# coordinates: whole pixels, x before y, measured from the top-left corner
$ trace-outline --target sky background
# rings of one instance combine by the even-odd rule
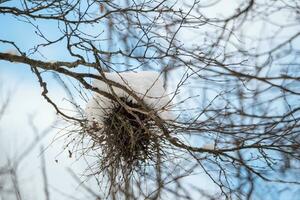
[[[32,123],[37,127],[40,134],[51,125],[53,128],[46,136],[22,162],[19,172],[20,182],[22,186],[22,192],[28,200],[43,199],[43,191],[41,181],[41,158],[40,147],[45,148],[46,164],[50,187],[56,192],[51,193],[52,199],[63,199],[61,193],[65,193],[74,195],[78,197],[85,194],[80,188],[77,181],[74,180],[68,171],[68,167],[77,172],[82,171],[86,166],[83,160],[76,161],[75,157],[69,159],[67,151],[63,151],[64,144],[64,140],[56,140],[59,133],[60,128],[64,126],[60,119],[54,126],[53,124],[57,119],[54,110],[40,95],[41,91],[36,78],[31,72],[29,67],[25,65],[0,61],[0,104],[8,95],[11,100],[4,116],[0,122],[0,163],[3,163],[10,159],[13,160],[21,155],[23,151],[32,145],[32,141],[37,137],[29,123]],[[30,25],[19,21],[8,15],[0,15],[0,38],[15,41],[17,45],[24,49],[29,49],[42,41],[37,38]],[[66,60],[69,58],[66,54],[63,44],[59,44],[41,50],[43,56],[35,55],[34,57],[38,59],[46,59],[47,61],[60,60]],[[50,94],[60,106],[69,107],[68,103],[64,99],[66,94],[50,76],[48,77]],[[230,3],[224,1],[212,10],[208,10],[206,14],[213,15],[226,15],[232,13],[237,7],[239,1],[233,1]],[[198,42],[196,38],[197,32],[186,29],[179,33],[179,38],[186,44],[192,44]],[[44,22],[40,28],[46,30],[48,36],[55,38],[59,36],[55,24]],[[214,189],[209,179],[204,176],[191,177],[188,181],[196,182],[206,188]],[[0,44],[0,52],[8,52],[12,50],[11,47]],[[252,31],[256,34],[256,29],[254,25],[248,31]],[[275,16],[280,19],[283,16]],[[54,162],[58,159],[58,163]]]

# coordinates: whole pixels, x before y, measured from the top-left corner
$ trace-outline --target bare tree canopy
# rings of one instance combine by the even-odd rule
[[[89,157],[96,157],[88,166],[85,176],[96,178],[100,190],[93,195],[93,199],[263,199],[291,199],[299,194],[300,174],[300,55],[300,3],[295,0],[248,0],[244,1],[204,0],[181,1],[177,0],[46,0],[1,0],[0,5],[0,60],[11,62],[21,68],[30,68],[42,90],[41,94],[68,126],[66,130],[67,143],[74,146],[74,153]],[[85,104],[96,106],[104,99],[111,104],[110,111],[101,113],[106,117],[100,121],[89,118]],[[48,88],[48,84],[53,80],[52,76],[65,91],[65,97],[72,106],[72,110],[68,110],[51,98],[56,93]],[[210,190],[186,180],[201,179],[204,173],[217,188]],[[16,34],[24,37],[20,41],[10,34],[6,34],[6,26],[15,25]],[[149,100],[146,93],[160,94],[159,101]],[[56,49],[60,51],[59,57],[54,57],[48,52]],[[145,71],[157,71],[156,76],[152,75],[140,75]],[[6,105],[0,108],[0,119]],[[149,89],[139,87],[145,83]],[[161,113],[166,114],[170,117],[163,117]]]

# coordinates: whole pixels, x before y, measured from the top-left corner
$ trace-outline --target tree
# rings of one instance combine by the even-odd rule
[[[91,98],[91,93],[109,99],[117,104],[118,110],[133,120],[139,121],[138,127],[144,127],[146,123],[155,126],[157,151],[150,154],[156,158],[143,160],[143,166],[137,170],[134,165],[132,170],[127,171],[128,166],[121,166],[119,171],[106,162],[92,166],[103,170],[89,173],[100,179],[98,184],[108,183],[110,187],[103,195],[113,199],[160,199],[172,196],[181,199],[192,199],[197,194],[208,199],[255,199],[268,190],[267,183],[280,189],[293,185],[298,188],[300,151],[299,146],[299,56],[299,4],[293,0],[277,1],[235,1],[227,12],[223,10],[229,3],[225,1],[171,1],[163,0],[151,1],[133,0],[119,1],[115,0],[83,1],[29,0],[27,1],[0,1],[0,12],[4,17],[12,18],[29,25],[28,31],[35,33],[36,38],[27,50],[22,44],[3,36],[0,42],[14,52],[9,52],[4,49],[0,53],[0,60],[26,64],[21,67],[30,67],[42,89],[42,95],[53,107],[59,116],[75,127],[70,133],[75,139],[74,145],[87,138],[96,141],[88,132],[97,133],[99,127],[88,122],[83,108],[75,102],[79,95],[82,99]],[[148,69],[160,72],[171,101],[168,108],[176,117],[171,120],[161,118],[156,111],[126,85],[107,78],[107,72],[135,71],[147,71]],[[73,112],[67,112],[49,96],[45,75],[52,72],[67,92],[70,103],[74,106]],[[219,189],[213,194],[204,189],[186,184],[183,178],[205,172]],[[53,47],[63,48],[65,55],[63,60],[50,61],[42,53]],[[114,93],[116,89],[122,90],[134,99],[135,103],[129,102]],[[101,81],[107,84],[110,90],[103,91],[91,83],[96,80]],[[81,153],[85,154],[87,149],[94,152],[93,146],[86,146]],[[146,126],[144,133],[152,129]],[[121,172],[123,178],[118,178]]]

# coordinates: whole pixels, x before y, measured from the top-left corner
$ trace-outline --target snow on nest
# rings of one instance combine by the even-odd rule
[[[116,82],[125,86],[136,94],[140,98],[144,101],[144,103],[154,109],[162,119],[166,120],[170,120],[174,119],[170,111],[166,110],[170,105],[170,99],[163,86],[163,80],[160,73],[151,71],[142,71],[139,72],[105,73],[106,78],[112,81]],[[87,119],[90,121],[102,122],[107,112],[112,106],[112,101],[105,97],[98,94],[94,94],[93,98],[91,98],[87,104],[86,109]],[[112,93],[107,83],[99,80],[95,80],[92,85],[102,91],[109,93]],[[126,99],[136,103],[135,99],[127,94],[124,90],[116,87],[112,87],[114,92],[119,97],[125,97]]]

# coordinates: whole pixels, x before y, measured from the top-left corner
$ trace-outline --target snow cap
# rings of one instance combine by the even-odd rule
[[[169,120],[173,118],[169,111],[165,110],[170,104],[170,99],[163,86],[163,80],[160,73],[152,71],[147,71],[135,72],[129,71],[131,72],[111,73],[105,73],[106,79],[113,81],[127,87],[127,88],[135,93],[147,105],[156,111],[161,118],[165,120]],[[98,94],[94,94],[93,98],[91,98],[87,104],[86,109],[87,119],[90,121],[95,121],[101,123],[109,110],[112,106],[112,100]],[[138,102],[126,92],[120,88],[112,86],[113,90],[116,95],[121,98],[122,97],[124,98],[135,103]],[[108,84],[103,81],[95,80],[92,85],[100,90],[108,93],[112,93],[110,89]]]

